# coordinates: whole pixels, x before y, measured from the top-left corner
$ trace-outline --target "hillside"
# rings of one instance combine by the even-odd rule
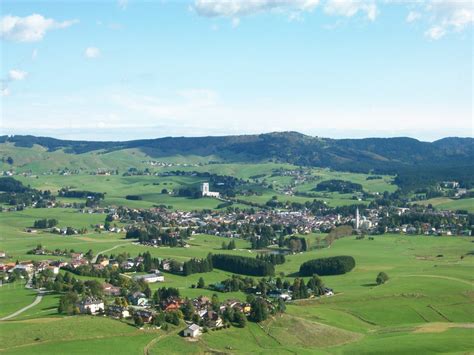
[[[313,137],[294,132],[282,132],[256,135],[249,135],[210,137],[168,137],[155,139],[115,142],[71,141],[45,137],[25,136],[0,136],[0,147],[9,145],[19,148],[43,147],[47,152],[59,152],[68,155],[76,162],[78,155],[93,152],[100,154],[123,151],[134,152],[141,158],[161,159],[175,155],[201,157],[208,157],[225,162],[259,162],[272,160],[299,165],[331,168],[336,170],[366,173],[370,171],[380,173],[400,175],[399,185],[413,185],[413,179],[429,184],[432,180],[453,179],[463,181],[470,184],[474,173],[474,138],[445,138],[431,143],[405,137],[395,138],[337,139]]]

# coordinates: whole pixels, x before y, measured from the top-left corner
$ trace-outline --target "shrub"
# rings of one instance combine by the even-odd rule
[[[385,283],[389,279],[388,275],[384,272],[381,272],[377,275],[376,280],[377,285],[380,285]]]
[[[327,275],[335,275],[344,274],[352,270],[355,266],[355,259],[351,256],[336,256],[332,257],[310,260],[302,264],[299,272],[301,276],[311,276],[315,274],[322,276]]]
[[[125,198],[128,200],[142,200],[143,198],[141,196],[137,195],[127,195]]]

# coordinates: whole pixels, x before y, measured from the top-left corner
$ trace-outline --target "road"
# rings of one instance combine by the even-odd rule
[[[113,250],[119,247],[124,246],[131,244],[131,242],[127,243],[126,243],[115,245],[114,247],[104,250],[97,252],[95,256],[93,257],[92,262],[92,263],[96,263],[97,261],[98,256],[102,254],[103,256],[103,254]]]
[[[35,306],[40,303],[42,299],[44,294],[40,291],[37,296],[35,300],[31,304],[26,306],[10,315],[2,318],[0,318],[0,321],[2,321],[10,319],[15,317],[29,309]]]

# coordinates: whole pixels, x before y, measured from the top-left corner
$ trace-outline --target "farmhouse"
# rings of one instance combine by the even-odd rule
[[[198,325],[193,323],[189,326],[183,331],[183,335],[186,337],[190,337],[194,338],[200,335],[201,334],[201,330],[199,326]]]

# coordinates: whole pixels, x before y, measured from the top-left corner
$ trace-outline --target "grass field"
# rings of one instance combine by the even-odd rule
[[[140,330],[126,323],[101,317],[78,316],[64,317],[57,314],[58,294],[46,294],[40,303],[8,321],[0,321],[0,351],[9,354],[82,354],[113,352],[117,354],[238,353],[285,354],[327,354],[434,353],[438,352],[465,353],[474,351],[474,262],[472,238],[386,235],[360,240],[350,237],[337,240],[331,247],[288,256],[285,263],[276,267],[276,275],[282,275],[292,283],[302,262],[315,258],[339,255],[353,255],[357,266],[349,274],[323,277],[325,284],[335,290],[336,296],[290,302],[284,315],[271,318],[261,324],[248,323],[245,329],[233,328],[209,332],[193,342],[178,336],[185,324],[165,332],[161,330]],[[205,257],[209,253],[227,253],[254,257],[257,252],[250,250],[248,241],[236,240],[237,250],[220,250],[223,238],[207,235],[195,235],[189,240],[190,248],[146,247],[125,239],[124,233],[96,233],[91,226],[104,222],[105,214],[83,214],[71,209],[40,209],[28,208],[23,211],[0,213],[0,249],[7,253],[7,261],[53,259],[59,257],[27,255],[28,251],[41,244],[48,249],[72,249],[106,254],[128,252],[133,256],[148,250],[153,256],[185,261],[193,257]],[[139,208],[162,204],[181,210],[215,209],[220,201],[212,199],[188,199],[161,194],[161,190],[199,184],[203,180],[196,177],[119,176],[94,176],[82,169],[80,174],[70,176],[48,175],[18,178],[31,187],[55,191],[66,186],[78,189],[107,193],[103,204],[124,205]],[[0,147],[7,153],[19,153],[13,158],[22,164],[22,170],[35,169],[39,172],[69,166],[77,169],[118,168],[124,171],[129,167],[144,168],[147,157],[134,150],[106,153],[94,152],[76,156],[71,165],[66,164],[68,155],[61,151],[51,153],[37,148],[31,156],[19,148]],[[275,168],[296,169],[291,165],[271,163],[253,164],[206,164],[205,158],[191,160],[204,165],[197,166],[161,168],[156,170],[195,170],[230,175],[245,179],[264,174],[260,179],[274,185],[275,189],[261,188],[261,196],[237,196],[242,199],[263,204],[276,195],[280,201],[303,202],[314,198],[284,195],[280,191],[294,181],[292,176],[271,176]],[[297,191],[310,192],[320,180],[341,179],[361,183],[367,192],[394,191],[393,177],[387,176],[377,180],[367,180],[367,175],[334,172],[326,169],[312,169],[311,174],[319,179],[297,185]],[[152,290],[164,286],[178,288],[184,297],[214,294],[211,290],[191,288],[202,275],[207,285],[231,277],[230,273],[215,269],[211,272],[186,277],[165,273],[165,282],[151,285]],[[0,319],[32,303],[36,296],[35,292],[25,289],[22,282],[0,287]],[[89,228],[85,235],[63,236],[42,232],[28,233],[24,230],[40,218],[57,218],[60,227]],[[433,199],[425,202],[444,208],[472,210],[472,200]],[[318,197],[333,206],[355,203],[351,194],[325,193]],[[391,277],[385,285],[375,286],[375,278],[381,270]],[[220,299],[233,298],[246,299],[243,292],[218,293]],[[129,201],[124,198],[130,194],[143,196],[141,201]],[[306,235],[311,245],[315,245],[318,234]],[[187,162],[187,157],[173,157],[174,162]],[[79,200],[62,198],[70,202]]]
[[[207,180],[202,178],[190,176],[172,176],[168,177],[152,176],[127,176],[115,175],[109,176],[91,175],[87,172],[94,171],[96,165],[87,165],[86,162],[95,154],[99,157],[112,154],[121,155],[132,153],[127,151],[123,151],[104,154],[90,153],[84,154],[88,157],[85,161],[79,160],[76,167],[81,173],[77,175],[40,175],[24,177],[16,177],[25,184],[41,190],[50,190],[55,192],[64,187],[106,193],[103,205],[121,205],[133,208],[149,208],[155,205],[163,205],[182,210],[216,209],[221,202],[215,199],[190,199],[161,193],[162,189],[170,191],[178,188],[192,185],[196,186]],[[262,195],[245,196],[240,194],[235,197],[250,202],[264,204],[275,195],[280,201],[301,202],[311,201],[316,198],[326,201],[332,207],[353,204],[352,194],[326,193],[319,193],[314,197],[292,196],[283,194],[280,190],[291,184],[294,178],[289,176],[272,176],[272,172],[276,169],[294,170],[298,167],[287,164],[273,163],[249,164],[251,163],[214,164],[195,166],[177,166],[161,168],[138,164],[134,154],[144,154],[139,152],[133,152],[132,157],[123,158],[122,163],[130,161],[135,162],[127,167],[120,170],[120,174],[130,167],[149,168],[154,172],[164,172],[174,170],[209,172],[224,175],[229,175],[247,180],[256,175],[261,175],[260,180],[273,184],[274,189],[262,188],[255,183],[255,190],[259,191]],[[368,174],[360,174],[337,172],[326,169],[315,168],[310,171],[319,180],[297,185],[296,192],[311,192],[318,182],[330,179],[339,179],[350,180],[361,184],[367,192],[395,192],[396,186],[391,183],[393,177],[385,176],[378,180],[367,180]],[[38,174],[45,171],[37,168],[33,165],[37,160],[33,160],[24,164]],[[143,199],[138,201],[125,200],[125,195],[139,195]],[[61,201],[78,202],[77,199],[60,198]],[[48,152],[43,154],[65,154],[58,151],[53,153]],[[74,155],[76,160],[82,155]],[[110,163],[104,168],[111,168]],[[368,203],[368,200],[360,203]]]
[[[426,205],[430,204],[435,207],[439,209],[452,210],[465,210],[471,213],[474,213],[474,198],[457,199],[453,199],[446,197],[438,197],[440,198],[435,198],[422,201],[417,201],[418,204]]]
[[[277,266],[277,272],[292,275],[303,261],[322,256],[349,254],[355,257],[358,266],[347,275],[323,277],[325,283],[336,290],[337,295],[327,298],[291,302],[284,317],[276,317],[258,325],[250,323],[244,330],[233,328],[205,334],[195,343],[177,336],[179,329],[170,333],[159,331],[145,333],[120,322],[96,317],[82,317],[64,318],[56,316],[57,296],[47,295],[41,303],[14,319],[0,324],[0,334],[9,334],[9,339],[0,339],[8,354],[31,350],[37,353],[60,353],[65,350],[75,353],[111,349],[118,353],[143,353],[143,348],[150,344],[149,353],[203,353],[212,351],[250,353],[379,353],[389,349],[394,353],[404,353],[416,350],[422,353],[437,351],[464,352],[474,349],[472,341],[474,318],[474,285],[473,274],[474,260],[472,256],[461,257],[473,249],[469,238],[386,235],[370,240],[359,240],[349,237],[336,241],[330,249],[319,250],[287,257],[287,263]],[[209,252],[218,252],[222,238],[198,234],[191,242],[191,248],[147,248],[153,255],[184,260],[192,256],[203,257]],[[188,277],[166,274],[166,286],[178,287],[183,295],[193,297],[203,294],[211,296],[212,291],[192,289],[191,285],[202,275],[208,284],[231,276],[226,272],[215,270],[204,274],[195,274]],[[21,287],[11,289],[1,287],[0,294],[3,315],[32,302],[34,296]],[[95,248],[99,245],[121,245],[124,241],[115,236],[107,241],[87,241],[89,247]],[[381,286],[374,286],[375,275],[384,270],[390,277],[389,282]],[[250,255],[247,242],[237,241],[238,251],[224,251],[242,255]],[[143,251],[145,247],[130,244],[119,247],[116,251],[126,250],[133,254]],[[246,297],[243,293],[218,294],[221,299]],[[58,325],[61,329],[62,338],[58,340],[51,335]],[[35,237],[39,240],[53,238],[65,238],[60,236],[48,237],[41,234]],[[154,289],[163,284],[153,284]],[[22,249],[22,242],[16,246]]]

